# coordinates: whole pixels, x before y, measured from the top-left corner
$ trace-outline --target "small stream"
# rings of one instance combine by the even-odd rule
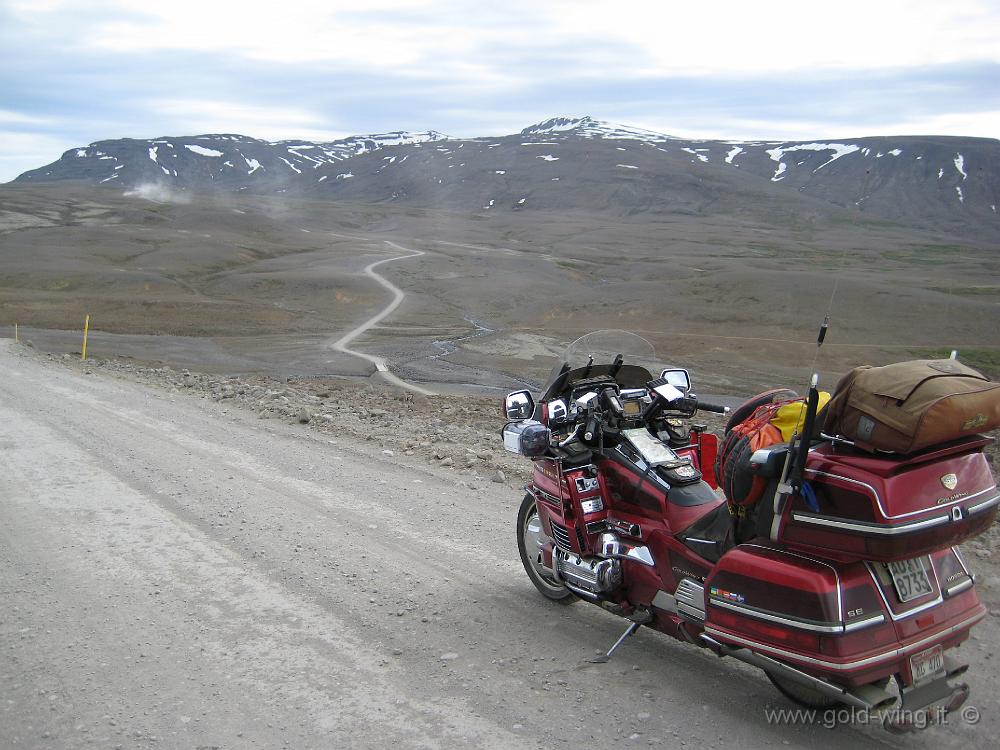
[[[467,335],[456,338],[445,340],[433,341],[432,346],[439,352],[428,357],[431,359],[439,359],[447,356],[458,350],[460,342],[470,340],[497,332],[479,321],[469,316],[464,316],[464,320],[474,326],[475,331]]]

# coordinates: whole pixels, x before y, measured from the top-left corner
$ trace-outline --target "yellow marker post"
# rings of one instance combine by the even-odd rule
[[[15,342],[19,342],[19,336],[18,325],[19,324],[15,323]]]
[[[88,313],[85,320],[85,325],[83,339],[82,350],[82,354],[81,359],[85,361],[87,354],[87,341],[89,329],[89,321],[90,317]]]

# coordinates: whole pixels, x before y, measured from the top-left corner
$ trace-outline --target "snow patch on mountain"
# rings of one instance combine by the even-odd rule
[[[803,143],[790,146],[779,146],[765,151],[773,161],[781,162],[785,153],[796,151],[833,151],[833,156],[828,160],[814,169],[813,173],[817,172],[824,167],[844,156],[862,150],[859,146],[852,144],[828,143]]]
[[[554,117],[523,129],[519,134],[523,137],[550,134],[566,134],[570,133],[587,138],[614,140],[634,140],[652,143],[659,143],[670,140],[675,140],[671,136],[643,129],[597,120],[586,115],[580,118],[564,117]]]
[[[298,174],[301,174],[301,170],[293,164],[288,160],[283,157],[279,157],[279,159],[289,166],[292,170]]]
[[[964,157],[961,153],[957,153],[954,160],[954,164],[956,169],[962,176],[963,181],[967,179],[967,174],[964,169]]]
[[[197,145],[184,144],[184,147],[194,153],[202,156],[211,157],[219,157],[223,156],[223,152]]]
[[[739,146],[734,146],[727,154],[724,161],[728,164],[733,164],[733,159],[745,150]]]
[[[699,152],[708,151],[708,149],[695,149],[688,147],[682,147],[681,150],[691,154],[695,156],[699,160],[703,162],[709,162],[709,156]]]

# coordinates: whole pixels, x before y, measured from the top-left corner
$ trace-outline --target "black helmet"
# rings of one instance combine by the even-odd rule
[[[524,427],[520,435],[519,442],[521,454],[527,457],[533,458],[543,455],[550,445],[550,430],[542,424],[531,424]]]

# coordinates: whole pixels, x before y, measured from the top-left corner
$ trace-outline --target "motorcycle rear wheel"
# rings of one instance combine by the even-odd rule
[[[577,597],[568,589],[549,575],[538,559],[539,551],[537,542],[540,537],[548,538],[544,533],[537,510],[535,498],[528,492],[522,501],[517,518],[517,542],[522,563],[529,578],[541,594],[550,600],[562,604],[572,604],[578,601]]]

